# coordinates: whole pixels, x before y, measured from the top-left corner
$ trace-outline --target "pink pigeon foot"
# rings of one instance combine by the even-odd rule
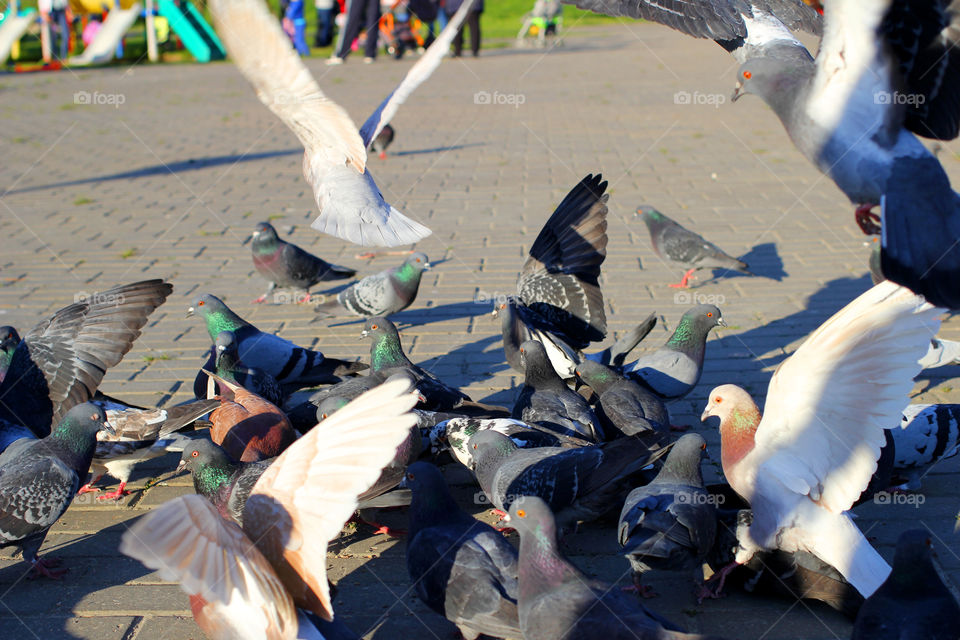
[[[658,594],[653,589],[651,585],[647,585],[633,584],[635,585],[625,586],[620,589],[624,592],[635,593],[640,597],[646,599],[658,597]]]
[[[877,204],[866,203],[858,206],[855,211],[855,219],[858,225],[865,235],[876,235],[881,233],[881,228],[879,224],[881,220],[880,216],[871,211]]]
[[[308,291],[305,295],[297,300],[298,304],[303,304],[310,303],[311,301],[311,295]]]
[[[100,491],[101,489],[91,486],[92,483],[88,483],[79,488],[76,495],[81,495],[92,492],[95,493]]]
[[[60,558],[48,556],[44,558],[37,558],[33,563],[32,567],[31,578],[36,578],[42,576],[59,581],[65,574],[69,572],[69,568],[55,569],[63,562]]]
[[[113,499],[118,500],[123,497],[130,494],[125,489],[125,482],[121,482],[118,488],[114,491],[105,493],[97,497],[97,500],[106,500]]]
[[[376,525],[376,523],[367,523],[369,524],[379,526],[373,533],[375,535],[385,535],[396,538],[407,535],[408,531],[403,529],[399,529],[391,528],[386,525]]]
[[[689,269],[684,275],[679,283],[668,284],[668,286],[672,288],[689,288],[689,280],[692,275],[696,269]]]
[[[379,153],[379,157],[381,160],[385,160],[387,156],[384,150]]]
[[[251,302],[251,304],[260,304],[265,302],[266,300],[266,294],[264,294]]]
[[[726,578],[733,570],[740,565],[736,562],[731,562],[711,577],[708,581],[698,588],[696,593],[698,605],[706,598],[713,599],[718,599],[724,596],[722,593]]]

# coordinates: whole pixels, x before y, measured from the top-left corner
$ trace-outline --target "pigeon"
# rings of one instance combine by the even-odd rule
[[[320,213],[311,226],[318,231],[361,245],[397,246],[417,242],[432,233],[428,228],[409,218],[386,202],[366,166],[368,139],[364,140],[346,111],[324,95],[317,83],[296,52],[291,49],[289,40],[262,0],[213,0],[209,6],[215,27],[230,57],[267,107],[294,132],[304,148],[303,174],[313,191]]]
[[[596,414],[603,423],[604,432],[634,436],[649,432],[669,430],[670,423],[669,414],[661,399],[647,388],[621,375],[611,368],[596,362],[586,360],[577,366],[575,372],[578,380],[587,384],[598,396],[596,407]]]
[[[253,462],[234,462],[223,448],[204,437],[184,448],[177,470],[186,470],[192,474],[195,492],[209,500],[221,516],[243,526],[243,511],[249,496],[256,482],[276,459],[270,459]]]
[[[448,449],[459,462],[470,469],[473,465],[472,449],[468,445],[470,438],[478,432],[490,430],[506,435],[520,448],[553,447],[572,448],[590,445],[591,441],[581,438],[559,434],[553,431],[510,418],[498,418],[490,419],[466,417],[456,417],[439,422],[429,435],[431,441],[442,440],[444,444],[440,448],[444,450]]]
[[[557,523],[548,505],[539,497],[525,496],[514,501],[510,508],[510,519],[520,536],[519,563],[519,618],[524,640],[710,640],[706,636],[682,633],[675,625],[646,609],[637,599],[606,583],[589,577],[569,562],[560,550],[557,541]]]
[[[410,306],[416,298],[424,271],[431,268],[427,257],[424,253],[417,252],[410,255],[401,265],[364,278],[338,293],[336,297],[316,305],[315,310],[322,315],[331,316],[346,313],[362,317],[387,316],[403,310]]]
[[[281,337],[263,332],[238,316],[218,298],[209,294],[201,294],[196,297],[188,311],[188,316],[196,314],[203,318],[211,341],[215,341],[221,331],[233,331],[239,357],[246,366],[258,369],[274,377],[283,385],[298,387],[337,382],[344,376],[354,374],[367,368],[365,364],[348,362],[326,357],[320,352],[302,348]],[[210,357],[215,359],[215,351]]]
[[[79,301],[57,311],[28,332],[14,350],[7,373],[0,385],[0,421],[28,427],[39,439],[48,435],[52,425],[58,424],[70,408],[91,399],[108,369],[116,365],[131,348],[151,313],[165,301],[172,291],[173,286],[158,279],[117,286],[105,291],[83,296]]]
[[[592,442],[598,442],[604,439],[603,428],[587,402],[582,396],[570,389],[557,373],[549,361],[545,348],[540,342],[530,340],[520,346],[520,354],[524,361],[525,373],[524,384],[514,406],[512,417],[526,422],[547,425],[564,435],[582,438]]]
[[[950,640],[956,638],[960,627],[960,605],[953,594],[940,577],[932,559],[932,541],[929,533],[921,528],[903,532],[898,540],[891,573],[885,582],[864,603],[856,619],[851,640],[903,640],[910,638],[929,640]]]
[[[518,353],[520,345],[527,340],[537,340],[543,343],[558,374],[565,379],[573,377],[573,369],[580,360],[579,352],[591,343],[603,340],[607,330],[602,294],[598,280],[606,256],[607,236],[607,183],[600,174],[587,176],[570,191],[544,225],[531,247],[517,280],[517,295],[498,302],[496,313],[500,315],[506,358],[513,368],[522,372],[523,368]]]
[[[572,526],[578,522],[595,520],[622,502],[630,487],[630,478],[664,455],[669,447],[650,447],[633,438],[624,438],[603,444],[568,449],[553,447],[521,449],[506,435],[487,429],[476,434],[469,441],[474,464],[473,469],[480,485],[490,502],[501,512],[506,512],[519,496],[538,496],[546,501],[564,527]]]
[[[429,607],[455,624],[464,638],[473,640],[481,634],[501,638],[522,638],[517,610],[518,586],[518,567],[517,552],[509,542],[491,526],[477,520],[463,511],[452,497],[439,470],[428,462],[416,462],[407,469],[404,484],[412,490],[409,532],[406,551],[407,567],[414,592]]]
[[[216,335],[213,348],[213,367],[216,374],[227,381],[240,386],[278,406],[282,405],[286,396],[282,387],[275,377],[259,369],[247,367],[239,360],[238,342],[235,334],[231,331],[222,331]],[[217,390],[207,388],[216,386],[216,382],[201,370],[198,374],[194,384],[194,393],[199,397],[206,397]]]
[[[243,462],[252,462],[264,460],[278,456],[297,439],[297,435],[285,414],[279,408],[256,395],[213,374],[209,374],[218,382],[221,389],[220,404],[210,415],[211,426],[210,431],[211,440],[222,447],[233,459]]]
[[[90,468],[92,476],[91,480],[78,490],[78,494],[100,491],[91,486],[107,474],[121,481],[116,490],[98,495],[97,500],[119,499],[128,494],[125,487],[136,464],[164,455],[173,441],[168,436],[191,424],[217,407],[219,403],[215,400],[199,400],[168,408],[145,409],[126,406],[107,401],[95,400],[91,402],[105,410],[107,422],[114,432],[98,431],[96,448]]]
[[[916,490],[920,488],[920,482],[927,470],[940,461],[956,455],[960,449],[960,404],[910,404],[903,412],[899,428],[894,428],[889,431],[894,443],[893,473],[905,480],[895,488],[902,490]]]
[[[955,365],[960,364],[960,342],[937,338],[932,338],[926,355],[920,360],[920,364],[923,369],[935,368],[940,366]]]
[[[376,152],[380,159],[386,159],[386,150],[392,143],[395,136],[395,128],[387,123],[376,136],[371,141],[368,148]]]
[[[714,389],[701,417],[720,416],[721,458],[724,474],[733,489],[752,505],[753,522],[737,530],[739,545],[734,562],[744,564],[758,551],[777,548],[789,552],[805,550],[836,569],[866,598],[886,580],[890,568],[845,513],[862,492],[873,475],[884,439],[883,430],[895,426],[919,368],[918,362],[939,325],[938,310],[908,290],[889,281],[874,286],[827,320],[779,367],[770,381],[764,414],[754,430],[756,407],[745,391],[731,384]],[[718,572],[716,595],[733,565]]]
[[[0,326],[0,381],[1,383],[10,365],[15,350],[21,339],[15,328],[11,326]]]
[[[64,514],[87,474],[96,446],[96,437],[99,430],[110,430],[103,409],[89,403],[82,403],[74,406],[65,414],[51,434],[39,440],[27,438],[13,442],[0,456],[0,547],[17,546],[35,573],[51,578],[60,578],[67,571],[54,569],[57,560],[38,558],[38,552],[50,527]]]
[[[466,401],[472,400],[466,394],[444,383],[427,371],[411,362],[405,354],[395,325],[386,318],[375,317],[366,321],[361,336],[371,338],[370,356],[371,360],[371,372],[369,377],[375,377],[382,381],[396,374],[403,374],[412,379],[422,399],[418,407],[431,410],[450,410],[456,408]]]
[[[621,368],[628,354],[656,327],[657,319],[656,312],[652,312],[642,322],[623,334],[610,346],[598,352],[590,353],[583,353],[584,359],[593,361],[603,365]]]
[[[751,275],[747,264],[725,253],[718,247],[701,236],[685,228],[650,206],[642,205],[637,209],[637,214],[647,226],[655,253],[661,258],[682,266],[687,269],[680,283],[668,285],[675,288],[687,288],[691,277],[698,269],[719,269],[732,270]]]
[[[717,326],[727,326],[718,307],[707,304],[699,304],[686,311],[668,341],[655,351],[645,354],[632,363],[623,366],[623,375],[648,387],[663,399],[674,400],[684,397],[697,385],[702,374],[706,339],[711,329]]]
[[[309,289],[318,283],[352,277],[356,274],[355,270],[329,263],[280,238],[273,226],[266,222],[261,222],[255,227],[251,247],[254,266],[259,274],[269,282],[269,289],[253,303],[263,303],[275,288],[292,288],[305,293],[304,302],[310,302]]]
[[[717,512],[710,495],[704,487],[700,467],[706,443],[699,434],[691,433],[683,436],[674,444],[656,478],[647,485],[636,488],[627,496],[620,514],[618,530],[618,540],[631,566],[635,588],[643,595],[652,595],[648,585],[641,585],[642,574],[650,570],[697,571],[702,580],[701,566],[714,544],[717,526]]]
[[[278,619],[279,611],[300,607],[329,622],[334,618],[326,572],[327,546],[356,507],[356,497],[374,482],[415,420],[409,410],[417,400],[404,381],[391,381],[355,401],[295,443],[262,474],[248,496],[243,512],[243,529],[224,518],[208,500],[199,496],[182,496],[163,505],[135,523],[122,539],[120,551],[159,571],[161,578],[178,581],[190,597],[195,620],[208,636],[216,638],[294,638],[296,612]],[[264,577],[269,577],[269,588],[264,588]]]

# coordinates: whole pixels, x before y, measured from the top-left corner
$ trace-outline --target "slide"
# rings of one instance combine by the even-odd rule
[[[187,0],[158,0],[158,14],[168,20],[170,29],[179,36],[184,46],[195,58],[199,62],[204,63],[225,58],[225,51],[218,37],[212,28],[191,3]]]
[[[19,15],[12,15],[8,13],[7,17],[0,24],[0,65],[5,64],[9,58],[12,48],[22,37],[31,24],[37,19],[35,10],[31,8],[24,11]]]
[[[85,65],[106,63],[112,60],[117,50],[117,45],[141,14],[143,7],[136,1],[127,9],[114,9],[109,12],[106,20],[98,32],[93,42],[79,56],[71,57],[69,63],[73,65]]]

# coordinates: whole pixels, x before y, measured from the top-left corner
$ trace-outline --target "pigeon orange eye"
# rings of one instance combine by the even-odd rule
[[[198,457],[199,453],[199,452],[195,450],[191,454],[192,457]]]
[[[378,325],[376,324],[375,324],[371,326],[372,331],[373,330],[377,330],[378,329]]]
[[[204,306],[205,302],[201,300],[201,301],[198,302],[198,306]]]
[[[525,511],[526,510],[521,509],[517,511],[518,518],[519,517],[524,518],[526,514]]]
[[[722,397],[718,396],[716,398],[715,396],[714,402],[720,404],[718,403],[722,403]]]
[[[325,419],[329,416],[325,413],[321,414],[321,419]]]
[[[744,79],[748,79],[748,80],[752,77],[752,73],[749,71],[744,71],[742,75]]]
[[[472,448],[476,450],[478,447],[479,446],[475,444],[471,446],[473,447]]]
[[[706,315],[708,316],[706,317],[713,317],[713,316],[712,312],[708,312]]]
[[[420,263],[421,261],[421,259],[420,258],[416,258],[416,262]]]
[[[415,475],[412,473],[408,473],[407,475],[407,479],[412,481],[413,479],[414,481]]]
[[[704,451],[708,448],[707,447],[705,443],[702,445],[701,446],[701,450]]]

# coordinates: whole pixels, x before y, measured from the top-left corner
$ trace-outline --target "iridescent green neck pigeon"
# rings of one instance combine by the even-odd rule
[[[230,382],[241,386],[280,408],[286,396],[280,383],[271,375],[259,369],[247,367],[239,357],[237,336],[231,331],[221,331],[215,338],[212,357],[214,372],[220,377]],[[207,398],[209,389],[215,389],[215,382],[201,370],[198,373],[194,383],[194,393],[199,398]]]
[[[336,298],[323,302],[315,307],[316,312],[326,316],[351,315],[368,317],[377,316],[388,316],[403,310],[410,306],[416,298],[424,271],[431,268],[427,257],[424,253],[417,252],[410,255],[401,265],[364,278],[339,293]]]
[[[21,339],[15,328],[11,326],[2,326],[0,329],[0,381],[1,383],[9,367],[15,350]]]

